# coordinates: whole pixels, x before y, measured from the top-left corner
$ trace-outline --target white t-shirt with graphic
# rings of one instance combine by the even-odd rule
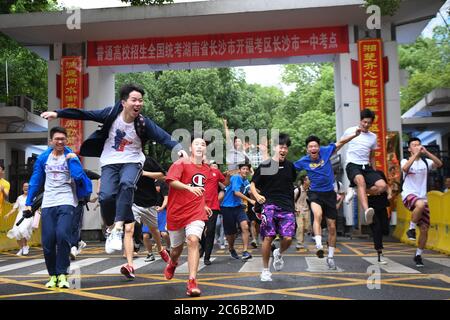
[[[365,165],[370,164],[370,157],[371,151],[377,148],[377,135],[369,131],[367,132],[361,132],[360,135],[351,140],[347,145],[346,163],[352,163],[360,165]],[[355,126],[347,129],[344,133],[342,137],[343,138],[347,137],[354,134],[358,127],[359,126]]]
[[[46,208],[64,205],[76,206],[78,202],[76,195],[75,184],[71,178],[65,154],[56,157],[51,153],[49,156],[45,165],[45,174],[46,174],[43,199],[42,208]]]
[[[426,198],[427,190],[427,185],[428,171],[432,169],[433,161],[429,159],[425,159],[428,164],[428,170],[424,161],[420,158],[414,162],[409,169],[408,174],[403,172],[403,190],[401,195],[403,200],[409,195],[413,194],[420,198]],[[407,160],[403,159],[401,162],[401,169],[406,164]]]
[[[145,161],[145,156],[142,151],[142,145],[141,140],[135,131],[134,122],[127,123],[122,119],[122,115],[119,115],[113,123],[109,132],[109,136],[105,142],[103,151],[100,158],[100,162],[101,166],[113,164],[134,163],[140,163],[143,165]]]

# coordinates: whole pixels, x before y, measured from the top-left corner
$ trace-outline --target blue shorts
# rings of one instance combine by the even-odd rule
[[[237,233],[237,224],[239,224],[243,221],[248,221],[248,219],[243,207],[239,206],[240,207],[221,207],[221,213],[223,217],[223,221],[224,233],[226,235],[233,235]]]
[[[165,208],[163,211],[159,212],[158,213],[158,230],[161,232],[167,232],[167,228],[166,217],[167,213]]]
[[[148,226],[144,224],[142,226],[142,231],[143,235],[145,233],[150,234],[150,231]]]

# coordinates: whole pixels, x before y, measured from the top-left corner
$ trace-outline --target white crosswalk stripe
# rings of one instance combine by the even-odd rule
[[[188,268],[188,264],[186,261],[185,263],[176,268],[176,273],[187,273],[189,272]],[[203,261],[201,260],[199,261],[198,272],[204,268],[205,266]],[[211,257],[210,260],[212,262],[217,258],[215,258]]]
[[[70,271],[72,271],[78,268],[80,268],[94,264],[98,262],[104,261],[105,260],[109,258],[88,258],[79,261],[73,262],[71,262],[70,269]],[[45,270],[41,270],[37,272],[31,274],[36,275],[48,274],[48,272],[46,268]]]
[[[238,272],[261,272],[263,268],[263,266],[262,257],[253,257],[253,258],[246,261],[243,265]],[[269,268],[272,264],[273,258],[270,258],[269,263]]]
[[[378,258],[376,257],[363,257],[364,260],[367,261],[373,265],[377,265],[383,270],[389,273],[395,273],[416,274],[421,272],[403,265],[399,263],[395,262],[390,259],[385,257],[383,258],[387,263],[386,265],[382,265],[378,264]]]
[[[22,268],[24,268],[45,262],[45,260],[43,259],[30,259],[32,260],[28,260],[21,262],[12,264],[0,267],[0,273],[1,273]]]
[[[426,258],[424,259],[440,265],[445,266],[450,268],[450,259],[448,258]]]
[[[338,266],[336,270],[329,269],[329,268],[326,261],[326,256],[325,258],[311,257],[305,257],[308,267],[306,270],[308,272],[343,272],[344,270]]]
[[[145,262],[145,260],[146,258],[141,257],[143,258],[140,258],[133,260],[134,269],[136,270],[147,265],[154,263],[162,259],[160,257],[156,257],[154,261],[149,262]],[[103,271],[97,274],[120,274],[120,269],[124,264],[125,263],[121,264]]]

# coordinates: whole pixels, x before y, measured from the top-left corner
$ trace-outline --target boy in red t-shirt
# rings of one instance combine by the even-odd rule
[[[201,138],[194,138],[190,146],[191,155],[189,159],[180,159],[171,166],[166,177],[166,181],[169,185],[169,190],[167,212],[167,229],[169,233],[171,245],[170,256],[170,260],[164,270],[164,274],[167,280],[171,280],[178,264],[178,259],[182,252],[184,243],[186,240],[188,249],[188,261],[189,279],[187,287],[187,295],[192,296],[199,296],[201,292],[196,282],[196,278],[199,262],[199,243],[205,226],[205,222],[212,213],[211,209],[206,206],[204,193],[205,189],[205,184],[210,174],[210,167],[202,162],[206,151],[206,142]]]

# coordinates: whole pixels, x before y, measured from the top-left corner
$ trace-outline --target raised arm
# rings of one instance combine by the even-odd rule
[[[431,160],[433,161],[433,168],[440,168],[443,164],[441,160],[436,156],[430,152],[424,147],[422,146],[421,150],[420,152]]]
[[[335,153],[339,151],[344,145],[356,137],[360,135],[361,131],[361,129],[359,128],[357,128],[354,134],[347,136],[343,138],[339,141],[336,144],[336,146]]]
[[[61,109],[53,111],[48,111],[41,113],[41,117],[50,121],[57,118],[63,118],[81,120],[86,120],[99,122],[104,123],[111,111],[113,107],[109,107],[104,109],[98,110],[84,110],[75,108],[71,108]]]

